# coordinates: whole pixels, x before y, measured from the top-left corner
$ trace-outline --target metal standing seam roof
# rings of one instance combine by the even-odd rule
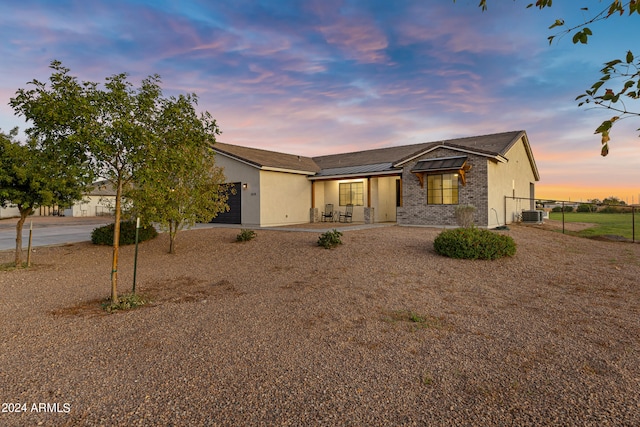
[[[388,162],[384,163],[375,164],[332,168],[323,169],[311,178],[319,178],[333,176],[343,176],[369,174],[378,174],[386,172],[400,172],[401,168],[394,168],[392,162]]]
[[[458,157],[437,158],[420,161],[411,169],[411,172],[431,172],[451,170],[457,170],[461,168],[467,160],[467,156],[460,156]]]

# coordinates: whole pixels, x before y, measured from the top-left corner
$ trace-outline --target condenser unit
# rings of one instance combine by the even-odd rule
[[[523,223],[542,223],[543,221],[543,213],[545,212],[538,210],[529,210],[527,211],[522,211],[522,219]]]

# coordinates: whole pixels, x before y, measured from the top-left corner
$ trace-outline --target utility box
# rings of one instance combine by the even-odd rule
[[[523,223],[534,223],[539,224],[543,222],[543,213],[545,212],[538,210],[530,210],[526,211],[522,211],[522,219]]]

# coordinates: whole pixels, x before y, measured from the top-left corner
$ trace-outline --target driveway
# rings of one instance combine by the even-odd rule
[[[41,246],[58,245],[86,241],[90,240],[91,232],[97,227],[113,222],[113,218],[109,217],[71,217],[35,216],[27,219],[24,225],[22,236],[23,238],[23,249],[27,249],[29,234],[29,230],[31,223],[33,224],[32,243],[33,247]],[[16,231],[17,218],[0,219],[0,251],[15,249]]]
[[[42,246],[61,245],[86,241],[90,241],[93,229],[113,222],[113,217],[106,216],[102,217],[70,217],[37,216],[26,219],[23,230],[23,249],[27,249],[29,234],[29,229],[31,222],[33,226],[32,247]],[[277,227],[249,227],[255,229],[322,233],[335,228],[345,231],[349,231],[372,228],[387,227],[396,224],[389,222],[375,224],[353,223],[323,223],[305,224]],[[9,250],[15,250],[15,242],[17,217],[7,219],[0,219],[0,251]],[[244,226],[236,224],[222,224],[200,223],[194,226],[195,229],[210,228],[240,228]]]

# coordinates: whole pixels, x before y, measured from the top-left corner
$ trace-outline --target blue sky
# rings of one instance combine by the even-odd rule
[[[554,33],[547,28],[557,17],[576,24],[584,21],[579,8],[587,5],[593,12],[605,6],[600,0],[556,1],[550,10],[526,9],[527,1],[489,0],[489,11],[482,13],[475,0],[357,1],[344,0],[186,1],[56,1],[10,0],[0,3],[0,128],[5,132],[18,125],[23,130],[27,125],[8,105],[9,99],[31,79],[48,80],[51,60],[58,59],[81,80],[102,82],[109,75],[126,72],[135,86],[148,74],[160,74],[165,95],[194,92],[200,97],[199,107],[213,114],[223,133],[218,140],[229,143],[310,156],[525,129],[528,133],[542,178],[537,190],[538,197],[574,200],[615,195],[630,202],[640,203],[640,119],[626,119],[613,129],[610,156],[601,158],[599,137],[593,133],[596,125],[613,114],[578,107],[574,99],[598,79],[601,64],[638,46],[624,40],[640,40],[640,15],[619,17],[592,26],[594,36],[587,46],[572,44],[570,35],[549,47],[546,37]]]

